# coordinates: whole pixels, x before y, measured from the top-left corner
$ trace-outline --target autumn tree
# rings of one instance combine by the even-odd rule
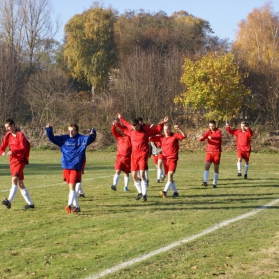
[[[65,35],[66,39],[64,55],[67,61],[68,67],[73,78],[80,80],[85,79],[92,87],[92,102],[94,102],[94,92],[100,92],[107,85],[109,78],[109,71],[115,64],[117,56],[116,46],[114,40],[114,24],[116,17],[112,9],[109,8],[105,9],[101,7],[94,7],[81,14],[75,16],[69,20],[65,27]]]
[[[181,52],[185,54],[188,53],[194,54],[198,50],[206,44],[207,37],[213,32],[208,21],[196,17],[184,11],[175,12],[171,16],[167,16],[166,12],[160,11],[157,13],[152,14],[143,10],[137,11],[129,11],[119,16],[115,24],[116,41],[119,48],[121,58],[123,58],[134,50],[135,47],[140,48],[145,51],[153,50],[156,53],[163,56],[172,51],[173,48],[177,48]]]
[[[270,3],[266,3],[262,8],[255,8],[252,12],[248,14],[247,18],[239,23],[235,42],[232,49],[236,55],[239,65],[250,72],[248,82],[252,90],[252,95],[257,105],[256,113],[254,116],[256,124],[259,120],[259,122],[266,124],[278,129],[279,117],[279,87],[278,83],[279,77],[279,14],[274,12]]]
[[[194,61],[190,59],[186,58],[184,62],[184,72],[181,78],[181,82],[186,86],[186,92],[176,97],[175,101],[178,104],[182,104],[185,108],[189,107],[200,113],[205,117],[214,119],[221,121],[235,117],[244,110],[243,105],[248,105],[249,103],[250,90],[244,86],[243,82],[244,76],[241,75],[238,68],[234,62],[234,56],[231,54],[223,54],[217,55],[213,53],[208,53],[201,58]]]

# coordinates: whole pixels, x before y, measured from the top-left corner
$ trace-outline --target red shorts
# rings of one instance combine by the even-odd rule
[[[249,162],[250,152],[251,151],[244,151],[238,150],[237,153],[237,157],[240,158],[244,159],[246,163],[247,161],[247,163]]]
[[[18,177],[20,181],[21,180],[24,180],[24,175],[23,171],[26,164],[25,162],[21,161],[17,161],[10,164],[10,170],[12,177]]]
[[[63,169],[63,178],[65,182],[66,180],[67,184],[75,184],[79,182],[81,182],[82,171],[80,169],[79,171],[70,169]]]
[[[148,154],[146,155],[139,155],[135,154],[137,155],[132,155],[131,160],[131,170],[134,171],[143,170],[147,170],[148,168]]]
[[[158,160],[161,159],[162,160],[163,159],[163,155],[161,154],[157,155],[152,155],[154,164],[157,165],[158,164]]]
[[[178,159],[176,158],[167,158],[163,160],[165,174],[168,174],[169,171],[175,172],[177,165]]]
[[[117,155],[119,156],[116,156],[115,166],[115,170],[120,170],[124,172],[125,174],[129,174],[131,171],[131,158],[129,157],[125,157],[121,155]]]
[[[221,156],[221,152],[206,152],[206,157],[205,162],[215,163],[213,164],[215,165],[219,165],[220,163]]]

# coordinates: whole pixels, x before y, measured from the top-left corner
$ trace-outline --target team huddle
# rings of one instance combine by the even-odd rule
[[[117,141],[117,148],[115,164],[115,172],[111,189],[116,192],[121,172],[124,172],[124,191],[128,192],[129,176],[131,172],[137,193],[136,200],[141,200],[146,203],[148,196],[148,158],[152,155],[157,171],[157,181],[158,183],[167,179],[164,188],[159,194],[166,199],[170,187],[173,191],[173,198],[180,196],[174,180],[174,174],[177,168],[179,148],[179,141],[186,138],[185,132],[180,129],[178,125],[173,125],[177,132],[173,134],[167,115],[157,126],[144,124],[142,118],[134,119],[131,123],[124,119],[119,112],[116,118],[113,122],[111,128],[112,133]],[[86,150],[87,146],[96,140],[97,133],[95,129],[91,129],[89,135],[80,135],[78,124],[70,124],[68,127],[68,134],[54,136],[52,125],[46,124],[46,135],[51,142],[59,147],[62,154],[61,163],[63,171],[63,178],[69,186],[69,190],[68,203],[65,209],[67,213],[73,212],[77,213],[81,211],[77,198],[85,196],[81,186],[82,180],[82,176],[86,161]],[[28,191],[23,182],[24,178],[23,170],[29,159],[30,145],[23,133],[17,130],[13,119],[7,119],[5,123],[6,132],[1,145],[0,150],[2,156],[9,155],[10,169],[12,180],[12,185],[8,197],[1,202],[10,210],[13,200],[19,188],[23,197],[27,203],[23,208],[28,209],[35,208]],[[217,187],[221,154],[222,134],[220,130],[216,127],[216,121],[210,121],[209,128],[199,140],[203,141],[207,140],[203,186],[207,186],[208,182],[210,165],[214,163],[214,169],[213,188]],[[238,176],[242,176],[242,158],[245,162],[244,178],[247,179],[250,153],[251,151],[250,142],[253,132],[248,126],[246,122],[241,122],[241,129],[231,129],[229,125],[226,126],[226,130],[236,137],[238,162],[237,161]],[[9,151],[5,152],[7,147],[9,147]]]

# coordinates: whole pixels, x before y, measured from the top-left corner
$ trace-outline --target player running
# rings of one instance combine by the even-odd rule
[[[113,134],[117,141],[117,149],[115,165],[115,174],[113,178],[113,184],[111,185],[111,189],[115,191],[117,190],[117,185],[119,181],[121,172],[122,170],[124,173],[124,191],[127,192],[128,190],[129,179],[129,175],[131,171],[131,155],[132,147],[130,139],[131,138],[127,135],[126,135],[117,129],[118,123],[119,125],[118,121],[114,120],[111,127],[112,134]]]
[[[243,158],[245,162],[244,175],[244,179],[247,179],[247,175],[249,167],[249,161],[251,149],[251,137],[253,136],[253,132],[249,127],[247,122],[243,121],[242,123],[241,121],[241,129],[231,129],[228,123],[226,126],[226,130],[232,135],[236,137],[237,153],[237,158],[238,156],[237,163],[237,169],[238,171],[237,176],[241,176],[242,174],[242,160]]]
[[[164,168],[166,175],[167,173],[168,180],[165,185],[164,190],[159,193],[166,199],[168,191],[170,187],[173,189],[173,197],[178,197],[179,194],[177,189],[173,178],[175,173],[178,161],[179,141],[186,138],[185,132],[180,129],[178,125],[174,125],[174,128],[178,130],[181,133],[173,133],[171,130],[171,124],[165,124],[163,128],[164,128],[164,135],[155,136],[150,138],[150,141],[158,142],[162,143],[161,144],[163,159]]]
[[[221,156],[221,152],[222,134],[220,130],[216,127],[216,123],[213,119],[209,123],[209,130],[204,133],[202,137],[200,137],[199,141],[203,141],[207,140],[206,153],[205,163],[204,174],[204,182],[201,184],[206,187],[208,184],[209,170],[212,163],[214,164],[214,173],[213,184],[213,188],[217,188],[217,184],[219,175],[219,168]]]
[[[10,171],[12,176],[12,186],[9,193],[9,197],[3,200],[2,203],[4,205],[9,209],[11,208],[11,204],[19,188],[24,199],[28,203],[23,207],[26,209],[30,209],[34,208],[34,204],[31,199],[28,191],[24,184],[24,172],[25,165],[29,163],[29,159],[30,145],[28,141],[22,132],[18,131],[15,126],[15,122],[11,119],[7,119],[5,122],[5,127],[6,131],[0,148],[0,152],[1,156],[9,156],[10,167]],[[5,152],[7,147],[9,147],[9,151]]]

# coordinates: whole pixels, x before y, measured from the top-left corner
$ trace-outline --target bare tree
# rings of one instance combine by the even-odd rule
[[[73,117],[73,110],[70,105],[73,99],[75,94],[72,89],[70,84],[69,79],[66,75],[62,70],[55,68],[50,68],[42,72],[38,72],[31,75],[27,84],[24,94],[24,96],[29,105],[31,113],[32,118],[31,122],[40,127],[50,121],[54,121],[56,123],[61,123],[70,121]]]
[[[59,28],[59,23],[57,19],[53,25],[52,14],[52,8],[49,0],[35,0],[37,1],[29,0],[1,0],[0,5],[0,36],[5,44],[14,49],[21,55],[23,59],[31,65],[38,61],[40,57],[37,53],[46,39],[53,39]]]
[[[0,123],[4,122],[6,118],[11,117],[17,119],[23,107],[24,101],[21,92],[23,91],[24,81],[24,77],[22,69],[17,56],[15,52],[6,47],[2,44],[0,44],[0,98]]]
[[[158,121],[166,115],[172,116],[175,110],[174,101],[175,96],[183,92],[183,87],[180,81],[182,70],[183,59],[181,53],[176,49],[171,52],[169,52],[167,56],[162,56],[159,54],[152,51],[144,51],[136,48],[133,53],[126,58],[120,65],[119,70],[115,72],[115,77],[111,83],[112,92],[115,99],[115,103],[121,111],[125,111],[128,117],[133,118],[139,116],[143,117],[146,121],[151,122]]]

